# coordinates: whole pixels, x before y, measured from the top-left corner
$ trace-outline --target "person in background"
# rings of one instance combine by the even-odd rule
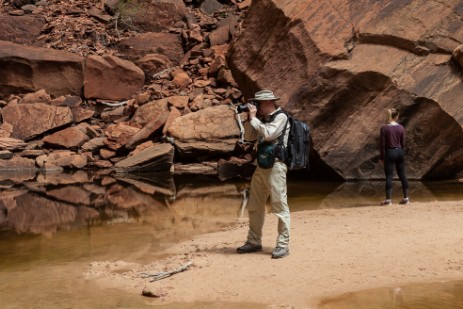
[[[276,246],[272,253],[272,258],[277,259],[289,255],[290,225],[290,213],[287,201],[287,185],[286,181],[287,167],[285,163],[277,157],[272,167],[261,167],[259,163],[252,177],[250,193],[248,204],[249,222],[249,230],[246,243],[237,249],[237,253],[248,253],[262,251],[262,231],[265,215],[265,206],[269,196],[272,208],[272,212],[278,217],[278,234]],[[285,147],[287,145],[290,127],[287,117],[275,103],[279,98],[274,96],[273,92],[269,90],[263,90],[256,93],[253,100],[257,103],[257,107],[248,103],[250,124],[257,133],[258,150],[265,143],[277,144],[282,133]],[[262,116],[262,121],[256,116],[257,112]]]
[[[395,109],[388,109],[388,123],[382,126],[380,130],[380,161],[384,167],[384,170],[386,178],[386,198],[380,205],[392,205],[392,190],[393,170],[395,166],[399,178],[401,182],[403,193],[403,198],[398,204],[409,204],[409,188],[407,178],[405,172],[404,152],[405,148],[405,128],[397,122],[399,118],[399,112]]]

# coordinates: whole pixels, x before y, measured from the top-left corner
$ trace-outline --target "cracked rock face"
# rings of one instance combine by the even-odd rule
[[[281,104],[296,116],[307,121],[311,126],[315,157],[319,157],[327,173],[335,173],[345,179],[375,179],[384,177],[379,160],[379,128],[385,121],[387,108],[398,108],[401,112],[401,122],[407,130],[407,143],[406,156],[408,177],[416,179],[447,178],[463,172],[463,88],[461,68],[451,61],[452,52],[463,42],[463,0],[437,1],[357,1],[352,0],[304,1],[263,0],[252,4],[230,51],[229,64],[236,80],[246,97],[251,97],[255,91],[266,88],[271,89],[282,97]]]

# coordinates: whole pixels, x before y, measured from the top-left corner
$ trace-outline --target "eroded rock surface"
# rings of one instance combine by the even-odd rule
[[[379,164],[379,128],[385,122],[386,108],[398,108],[401,112],[401,122],[407,130],[407,168],[410,179],[452,177],[463,169],[463,103],[461,96],[463,89],[461,68],[457,68],[451,61],[451,54],[463,42],[462,0],[442,1],[353,1],[348,0],[316,1],[302,1],[265,0],[253,2],[242,25],[242,30],[231,48],[229,62],[236,80],[246,97],[251,97],[256,90],[267,88],[283,98],[280,104],[311,125],[314,151],[327,166],[344,179],[367,179],[384,178],[382,168]]]

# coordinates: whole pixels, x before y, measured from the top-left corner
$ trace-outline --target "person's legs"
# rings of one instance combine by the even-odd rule
[[[271,178],[270,182],[271,194],[270,192],[271,199],[272,211],[278,218],[278,228],[277,247],[283,248],[287,248],[289,246],[290,234],[290,214],[289,207],[287,201],[287,185],[286,181],[287,169],[287,165],[281,162],[276,162],[272,170]]]
[[[261,245],[262,239],[262,230],[264,222],[265,216],[265,208],[266,202],[270,193],[269,191],[268,182],[269,174],[271,170],[267,170],[257,167],[252,178],[251,184],[250,195],[248,204],[249,222],[249,229],[247,241],[249,243],[257,245]]]
[[[390,200],[392,196],[392,187],[393,173],[394,159],[393,149],[386,149],[384,165],[384,169],[386,180],[386,200]]]
[[[401,182],[403,193],[404,199],[408,199],[409,187],[408,182],[405,171],[405,165],[404,154],[402,149],[400,149],[396,162],[396,170],[399,178]]]

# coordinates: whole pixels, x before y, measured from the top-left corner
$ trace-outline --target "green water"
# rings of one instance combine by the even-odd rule
[[[248,181],[220,182],[215,179],[203,178],[187,178],[173,179],[168,176],[145,177],[133,176],[88,175],[80,173],[71,175],[44,175],[29,179],[17,179],[1,180],[0,207],[0,308],[137,308],[152,307],[158,301],[122,291],[102,288],[83,278],[83,274],[92,261],[121,260],[145,264],[162,257],[160,252],[168,246],[200,234],[223,229],[246,215],[244,206],[247,199]],[[383,197],[383,182],[355,182],[341,183],[289,181],[288,186],[289,205],[292,211],[297,211],[326,208],[360,207],[377,205]],[[411,182],[411,201],[463,200],[463,183],[429,183]],[[163,308],[260,308],[254,304],[197,304],[167,304]],[[400,191],[396,182],[395,196],[400,200]]]

